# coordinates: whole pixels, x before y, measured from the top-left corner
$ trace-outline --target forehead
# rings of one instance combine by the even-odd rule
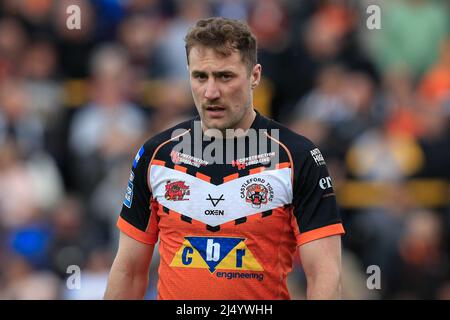
[[[246,68],[246,66],[242,59],[240,52],[236,50],[232,51],[231,55],[225,56],[219,53],[212,48],[208,47],[200,46],[195,46],[191,48],[189,55],[189,69],[192,70],[210,71],[227,69],[228,70],[241,70],[242,68]]]

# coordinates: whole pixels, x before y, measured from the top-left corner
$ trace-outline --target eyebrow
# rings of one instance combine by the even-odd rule
[[[230,70],[224,70],[222,71],[216,71],[212,72],[212,75],[215,77],[219,77],[225,75],[232,75],[236,74],[232,71]],[[203,71],[195,70],[190,73],[194,76],[205,76],[209,73]]]

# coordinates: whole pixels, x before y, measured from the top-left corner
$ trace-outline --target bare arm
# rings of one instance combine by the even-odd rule
[[[341,299],[341,239],[340,234],[328,237],[319,239],[305,244],[300,247],[300,252],[302,264],[306,275],[307,283],[307,299]]]
[[[154,245],[148,245],[135,240],[121,231],[118,251],[112,266],[109,277],[108,284],[105,294],[104,299],[143,299],[148,285],[148,274],[154,248]]]

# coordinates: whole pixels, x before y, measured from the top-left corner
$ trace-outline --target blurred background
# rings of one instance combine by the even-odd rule
[[[255,94],[255,105],[260,112],[277,120],[309,138],[322,150],[333,180],[347,233],[343,238],[343,296],[347,299],[450,299],[450,188],[450,5],[448,1],[418,0],[364,1],[250,0],[1,0],[0,5],[0,299],[99,299],[103,296],[110,267],[117,248],[118,234],[115,224],[121,208],[132,160],[140,145],[155,134],[195,114],[188,81],[183,38],[188,27],[201,17],[218,16],[247,20],[259,41],[259,61],[263,67],[263,79]],[[288,283],[293,299],[305,298],[305,278],[297,259]],[[81,8],[81,30],[68,30],[66,8],[74,3]],[[368,290],[366,267],[377,264],[381,270],[381,290]],[[66,285],[69,264],[81,267],[81,290],[69,290]],[[367,7],[375,3],[381,7],[381,30],[369,30]],[[155,299],[157,255],[153,260],[148,299]]]

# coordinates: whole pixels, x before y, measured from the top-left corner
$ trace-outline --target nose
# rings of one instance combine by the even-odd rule
[[[208,82],[205,90],[204,97],[209,100],[214,100],[219,98],[220,96],[220,91],[216,83],[215,79],[208,79]]]

